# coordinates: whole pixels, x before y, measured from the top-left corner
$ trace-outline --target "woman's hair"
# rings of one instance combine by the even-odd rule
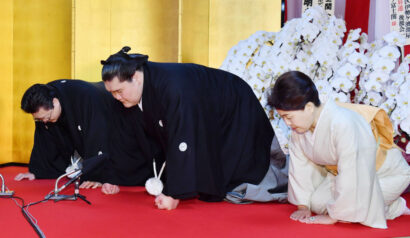
[[[308,102],[312,102],[316,107],[320,106],[320,101],[317,90],[312,80],[308,76],[301,72],[297,71],[291,71],[281,75],[277,80],[268,97],[268,105],[277,109],[288,111],[299,110],[303,110]]]
[[[120,82],[127,81],[132,81],[132,77],[136,71],[142,71],[142,66],[146,63],[148,59],[148,55],[136,54],[126,54],[131,48],[125,45],[120,51],[115,54],[109,56],[107,60],[101,60],[101,64],[103,65],[102,72],[102,81],[111,81],[114,77],[118,77]]]
[[[47,85],[43,84],[35,84],[33,85],[27,89],[22,98],[21,103],[21,108],[24,112],[29,113],[37,113],[41,106],[42,107],[47,110],[54,108],[53,104],[53,100],[56,96],[54,95],[56,95],[53,89]]]

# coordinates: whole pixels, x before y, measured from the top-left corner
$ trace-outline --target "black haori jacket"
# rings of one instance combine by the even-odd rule
[[[151,157],[142,153],[139,146],[135,141],[135,137],[123,132],[128,130],[121,117],[122,107],[105,89],[103,83],[92,83],[79,80],[58,80],[46,84],[56,91],[56,96],[59,100],[62,108],[62,114],[56,123],[48,123],[36,122],[34,144],[30,160],[29,169],[37,178],[55,178],[64,173],[66,168],[70,163],[70,158],[76,150],[84,160],[83,165],[88,168],[92,167],[91,171],[83,175],[81,179],[124,185],[139,185],[144,183],[147,177],[151,176],[151,167],[149,163]]]
[[[161,63],[148,62],[144,67],[144,77],[142,101],[144,127],[148,135],[153,137],[163,149],[166,162],[166,180],[164,193],[175,198],[189,198],[199,195],[200,199],[210,201],[218,201],[223,199],[228,191],[240,184],[247,183],[257,184],[261,181],[268,169],[269,164],[270,148],[274,133],[266,114],[252,90],[242,79],[230,73],[220,70],[194,64]]]

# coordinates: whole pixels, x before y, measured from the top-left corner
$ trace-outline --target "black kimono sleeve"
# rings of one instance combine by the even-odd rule
[[[189,95],[191,94],[182,94],[177,87],[175,90],[170,90],[166,97],[166,107],[165,120],[162,126],[165,127],[167,139],[166,157],[167,165],[167,174],[166,185],[164,193],[175,198],[188,198],[197,195],[197,173],[196,175],[197,158],[195,158],[197,141],[196,128],[199,119],[198,115],[198,111],[195,107],[194,98]]]
[[[83,159],[84,159],[83,166],[83,171],[88,171],[83,176],[83,180],[88,180],[104,182],[107,175],[105,175],[103,169],[105,161],[109,156],[108,137],[109,139],[110,126],[108,121],[109,116],[109,112],[106,105],[104,105],[104,101],[100,98],[94,98],[90,97],[86,105],[82,110],[87,110],[83,114],[82,125],[78,125],[78,129],[82,135],[84,152]]]
[[[36,125],[34,137],[34,143],[30,159],[29,166],[29,172],[33,173],[37,179],[47,179],[56,178],[65,172],[65,170],[69,163],[70,159],[68,153],[61,153],[63,150],[67,150],[69,146],[68,141],[62,141],[58,137],[59,133],[58,128],[52,126],[48,129],[43,123],[37,121]],[[62,147],[67,147],[64,149]]]
[[[124,108],[120,102],[114,102],[112,113],[115,114],[114,121],[109,123],[113,126],[110,135],[110,157],[105,164],[105,174],[106,182],[113,184],[132,186],[139,185],[144,185],[147,179],[153,176],[152,162],[152,158],[158,158],[155,154],[151,144],[144,132],[141,121],[141,110],[134,108]]]

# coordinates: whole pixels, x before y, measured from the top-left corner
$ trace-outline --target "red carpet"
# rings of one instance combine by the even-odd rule
[[[196,200],[182,201],[177,209],[172,211],[157,210],[154,206],[154,198],[148,195],[142,187],[121,187],[120,194],[108,196],[101,193],[100,189],[92,190],[81,190],[81,194],[85,195],[92,204],[91,206],[80,200],[74,201],[63,201],[56,203],[49,201],[29,207],[30,213],[37,219],[38,225],[47,237],[157,237],[281,237],[401,237],[410,235],[410,216],[403,216],[388,222],[388,230],[373,229],[357,224],[338,223],[334,225],[308,225],[290,220],[289,216],[295,208],[288,204],[262,203],[246,205],[236,205],[224,202],[216,203],[207,203]],[[14,176],[19,172],[25,172],[28,168],[20,167],[7,167],[0,168],[0,172],[5,178],[7,187],[15,191],[15,195],[24,198],[26,203],[39,201],[54,188],[54,180],[14,181]],[[23,216],[20,210],[11,199],[0,199],[0,237],[37,237],[36,233]],[[410,204],[410,194],[405,194],[405,198]]]

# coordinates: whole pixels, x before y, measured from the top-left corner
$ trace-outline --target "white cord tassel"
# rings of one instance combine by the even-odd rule
[[[161,180],[160,179],[165,167],[166,163],[167,162],[164,162],[161,168],[159,175],[157,175],[155,158],[153,162],[154,177],[151,178],[146,181],[145,185],[146,191],[150,194],[155,196],[159,196],[162,192],[163,188],[163,184]]]
[[[67,167],[65,171],[67,173],[71,173],[66,177],[70,178],[73,178],[78,175],[81,171],[82,168],[81,157],[71,156],[71,164]],[[74,173],[72,173],[76,171],[78,172]]]

